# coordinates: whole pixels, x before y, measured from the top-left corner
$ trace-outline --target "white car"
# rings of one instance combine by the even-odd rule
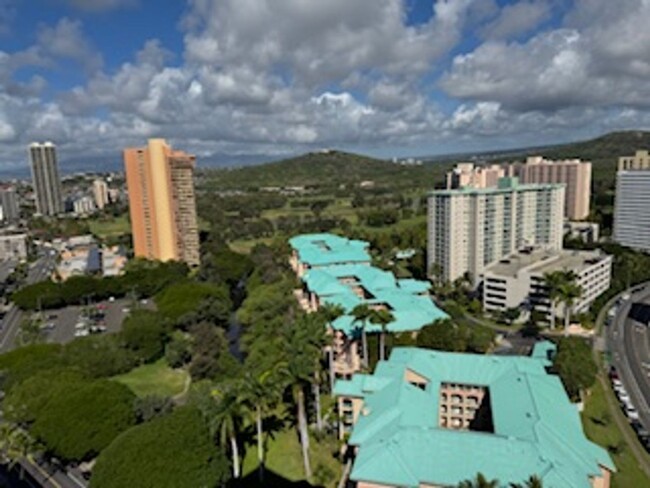
[[[639,420],[639,416],[638,412],[635,407],[631,406],[627,407],[626,406],[625,412],[627,416],[630,420]]]
[[[75,337],[84,337],[89,335],[89,331],[86,329],[81,329],[76,331],[75,332]]]
[[[623,389],[619,392],[618,398],[619,397],[620,402],[627,404],[630,402],[630,398],[627,392]]]

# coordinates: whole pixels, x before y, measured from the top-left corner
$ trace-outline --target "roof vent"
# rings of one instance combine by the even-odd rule
[[[370,415],[371,411],[369,407],[364,407],[362,411],[362,413],[365,417],[366,416]]]

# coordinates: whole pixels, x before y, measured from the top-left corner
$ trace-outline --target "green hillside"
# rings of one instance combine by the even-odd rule
[[[242,190],[256,190],[262,187],[275,187],[302,186],[323,189],[334,189],[344,185],[348,187],[356,186],[363,181],[372,181],[377,187],[387,186],[392,190],[413,187],[431,188],[440,182],[449,165],[441,164],[418,166],[403,166],[389,162],[355,154],[337,151],[331,151],[324,153],[309,153],[298,157],[260,165],[231,169],[209,171],[207,185],[210,189],[219,190],[237,189]]]

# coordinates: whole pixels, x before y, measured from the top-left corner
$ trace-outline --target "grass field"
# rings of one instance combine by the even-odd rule
[[[295,429],[291,428],[275,433],[268,443],[268,449],[266,455],[266,469],[287,480],[293,482],[305,480],[300,446]],[[311,461],[312,470],[314,474],[314,480],[310,480],[316,486],[335,487],[341,475],[342,465],[333,455],[337,449],[336,441],[328,439],[319,441],[312,438],[310,443]],[[249,446],[244,459],[242,473],[244,477],[253,473],[258,468],[257,455],[255,446]],[[249,479],[254,479],[254,476],[248,476]]]
[[[103,217],[88,220],[88,224],[92,233],[101,238],[105,238],[122,235],[130,232],[130,224],[127,215],[123,214],[116,218],[110,217]]]
[[[168,367],[163,358],[162,359],[155,363],[144,365],[134,369],[128,373],[114,377],[113,379],[129,387],[137,396],[142,397],[153,395],[171,397],[179,394],[183,392],[187,381],[189,381],[189,376],[187,372],[183,370],[175,370]]]
[[[588,437],[593,441],[609,450],[618,471],[612,477],[612,488],[620,488],[650,486],[650,480],[640,468],[633,454],[625,442],[622,435],[610,413],[608,408],[601,383],[598,380],[585,404],[585,409],[582,415],[583,426]]]

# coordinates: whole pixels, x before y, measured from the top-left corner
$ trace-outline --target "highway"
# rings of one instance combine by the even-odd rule
[[[20,329],[20,325],[23,314],[14,304],[12,304],[2,320],[0,334],[0,352],[6,352],[13,348]],[[26,284],[33,284],[45,280],[49,276],[53,269],[55,262],[55,256],[43,255],[29,267]]]
[[[632,303],[637,302],[650,303],[650,286],[646,286],[632,295],[629,300],[622,301],[615,316],[607,328],[606,338],[612,361],[630,397],[632,403],[636,408],[639,414],[641,424],[650,431],[650,333],[648,327],[633,320],[628,317]]]

